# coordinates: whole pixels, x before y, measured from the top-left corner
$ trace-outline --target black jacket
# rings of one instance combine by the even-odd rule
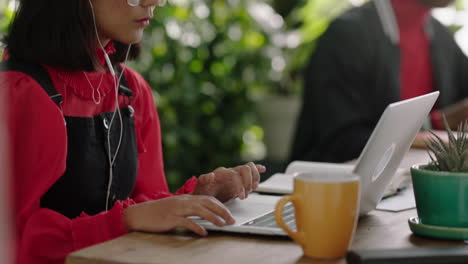
[[[353,159],[358,157],[383,111],[387,105],[400,99],[400,53],[398,39],[398,30],[389,26],[388,16],[382,16],[386,3],[388,8],[389,0],[376,0],[360,7],[351,9],[335,20],[321,37],[304,73],[305,86],[302,110],[298,120],[292,151],[291,160],[305,160],[339,162]],[[464,98],[468,95],[468,60],[455,42],[451,32],[432,17],[427,23],[426,30],[431,42],[431,54],[434,76],[434,87],[441,92],[436,108],[440,109]]]

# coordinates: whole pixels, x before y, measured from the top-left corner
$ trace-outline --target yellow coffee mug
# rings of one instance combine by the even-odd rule
[[[345,255],[349,248],[357,223],[359,211],[359,200],[360,196],[359,185],[359,177],[352,174],[333,172],[322,173],[306,172],[297,174],[294,180],[294,193],[279,200],[275,209],[275,217],[278,225],[286,231],[290,237],[296,241],[303,249],[305,256],[318,258],[329,259],[339,258]],[[283,207],[287,202],[292,202],[294,206],[297,232],[293,232],[285,223],[282,217]]]

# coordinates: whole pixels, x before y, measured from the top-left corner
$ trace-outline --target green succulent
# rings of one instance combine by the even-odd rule
[[[468,121],[465,121],[459,125],[456,132],[452,131],[449,126],[445,116],[442,116],[444,127],[448,135],[448,142],[446,142],[440,137],[430,130],[431,138],[426,141],[426,144],[431,161],[426,169],[438,171],[457,172],[468,172]]]

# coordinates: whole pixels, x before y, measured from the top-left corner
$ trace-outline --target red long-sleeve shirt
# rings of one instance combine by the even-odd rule
[[[63,111],[52,101],[41,87],[29,76],[16,72],[0,72],[0,87],[6,90],[8,131],[10,135],[10,147],[14,193],[14,205],[16,220],[16,238],[18,263],[22,264],[63,263],[66,255],[75,250],[114,238],[126,233],[122,220],[124,208],[132,204],[170,196],[164,172],[159,118],[153,99],[151,89],[147,83],[140,75],[128,68],[124,72],[128,84],[134,94],[132,105],[135,110],[134,118],[138,149],[138,168],[136,185],[129,199],[125,201],[119,201],[108,211],[92,216],[84,214],[74,219],[70,219],[50,209],[40,208],[40,199],[45,193],[62,175],[66,169],[67,141],[66,129],[63,116],[91,117],[100,113],[115,110],[115,96],[112,76],[108,73],[86,73],[95,90],[102,76],[100,91],[102,99],[100,104],[95,104],[92,98],[93,89],[87,81],[83,72],[69,72],[46,66],[57,92],[63,95]],[[197,180],[192,177],[176,194],[192,193]],[[125,105],[120,95],[118,104]]]

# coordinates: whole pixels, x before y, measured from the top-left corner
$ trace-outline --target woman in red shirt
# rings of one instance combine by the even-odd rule
[[[251,163],[232,168],[219,168],[211,172],[189,180],[175,195],[169,193],[164,173],[159,119],[150,87],[140,75],[125,66],[126,59],[137,58],[144,29],[152,18],[154,8],[163,0],[20,0],[18,10],[5,41],[8,53],[6,67],[0,74],[0,88],[5,89],[8,102],[7,121],[9,131],[15,204],[17,257],[18,263],[63,263],[65,256],[75,250],[114,238],[130,231],[164,232],[180,226],[205,236],[207,231],[190,220],[187,216],[200,216],[220,226],[233,223],[233,218],[221,202],[236,197],[243,199],[258,186],[259,174],[265,171],[265,167]]]

